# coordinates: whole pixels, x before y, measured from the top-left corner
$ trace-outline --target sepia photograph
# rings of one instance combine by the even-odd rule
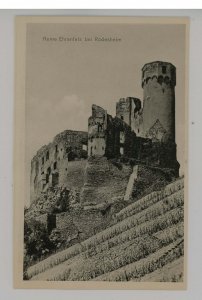
[[[187,181],[187,88],[188,76],[187,72],[188,44],[188,18],[110,17],[33,17],[16,17],[16,72],[14,180],[14,283],[16,288],[108,289],[185,289],[186,285]]]

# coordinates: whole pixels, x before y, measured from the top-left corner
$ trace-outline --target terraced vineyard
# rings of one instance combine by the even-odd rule
[[[100,232],[86,240],[53,255],[31,267],[27,271],[28,279],[33,280],[63,281],[61,280],[81,281],[91,280],[104,281],[183,281],[183,275],[184,231],[183,225],[184,217],[184,180],[181,178],[176,181],[166,186],[163,190],[154,192],[148,195],[128,206],[115,215],[114,225]]]

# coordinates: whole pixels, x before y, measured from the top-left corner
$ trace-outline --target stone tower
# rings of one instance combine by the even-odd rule
[[[103,156],[105,153],[106,143],[106,139],[107,119],[107,111],[102,108],[98,106],[93,104],[92,107],[92,115],[88,120],[88,156]]]
[[[142,69],[142,87],[144,92],[143,99],[143,136],[146,137],[166,142],[170,141],[175,143],[175,96],[176,74],[176,70],[175,66],[167,62],[157,61],[145,64]]]

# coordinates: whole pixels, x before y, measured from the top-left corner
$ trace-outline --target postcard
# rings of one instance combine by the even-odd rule
[[[163,289],[178,290],[186,288],[187,268],[187,170],[188,36],[189,18],[155,17],[55,17],[51,16],[41,17],[16,17],[15,139],[14,148],[14,288],[83,289]]]

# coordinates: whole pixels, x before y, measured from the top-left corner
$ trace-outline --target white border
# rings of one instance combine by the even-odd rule
[[[27,299],[28,296],[30,300],[38,298],[51,300],[56,298],[59,299],[117,299],[147,299],[151,300],[170,299],[201,299],[202,289],[201,279],[202,261],[201,257],[202,251],[202,241],[201,236],[202,220],[201,216],[202,206],[202,200],[200,196],[201,181],[202,175],[201,161],[202,147],[201,137],[202,121],[202,81],[201,77],[202,63],[201,57],[202,49],[202,10],[180,10],[175,11],[163,10],[126,10],[122,11],[112,10],[105,11],[101,10],[97,11],[59,10],[55,11],[45,10],[5,10],[0,12],[0,103],[0,132],[1,136],[0,157],[0,237],[0,299]],[[33,290],[14,290],[12,279],[13,270],[12,253],[12,222],[13,218],[12,205],[12,165],[13,125],[14,73],[14,15],[39,15],[64,15],[68,14],[73,15],[114,15],[159,16],[189,16],[191,21],[190,32],[190,71],[189,78],[190,82],[189,95],[189,234],[188,239],[189,243],[188,256],[188,291],[91,291]]]
[[[88,0],[82,1],[84,0],[68,0],[70,1],[62,0],[58,0],[56,1],[52,0],[46,1],[48,0],[32,0],[28,1],[24,0],[18,0],[17,2],[14,0],[9,0],[5,1],[1,1],[0,8],[7,9],[45,9],[49,8],[54,9],[110,9],[128,9],[126,8],[135,9],[193,9],[197,9],[202,8],[202,4],[200,0],[191,0],[193,1],[185,0],[183,2],[180,0],[171,0],[167,1],[157,0],[147,0],[141,1],[127,0],[121,1],[123,0],[104,0],[100,1]]]

